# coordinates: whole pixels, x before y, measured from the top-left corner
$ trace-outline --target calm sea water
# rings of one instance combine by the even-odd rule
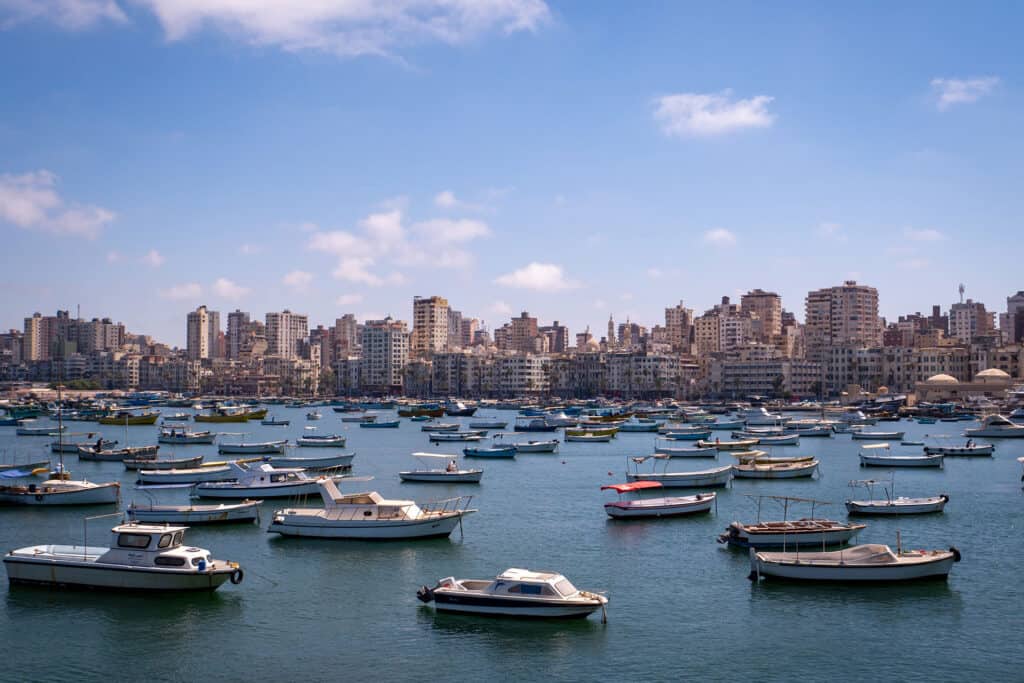
[[[1019,637],[1023,622],[1020,568],[1024,555],[1024,505],[1017,457],[1024,454],[1024,443],[999,442],[995,458],[947,459],[945,470],[899,470],[896,485],[902,495],[951,495],[945,515],[870,520],[859,541],[894,544],[899,530],[905,547],[942,548],[956,544],[964,554],[947,583],[857,587],[751,584],[747,555],[715,543],[715,537],[733,520],[753,521],[757,507],[746,494],[793,495],[833,501],[826,514],[844,519],[849,480],[887,474],[858,467],[858,444],[845,435],[803,439],[800,446],[775,450],[820,456],[821,476],[811,481],[738,481],[720,493],[717,512],[687,519],[617,522],[607,519],[601,504],[615,494],[598,490],[601,484],[623,481],[627,456],[651,453],[652,434],[621,434],[612,444],[562,444],[559,455],[522,455],[513,461],[485,462],[482,485],[401,484],[396,473],[413,465],[412,451],[459,452],[460,444],[429,445],[418,424],[404,420],[399,430],[368,430],[344,423],[327,408],[320,422],[306,423],[303,410],[277,407],[274,413],[291,418],[292,426],[214,425],[227,433],[246,429],[254,438],[296,438],[309,423],[321,433],[345,432],[355,456],[354,474],[375,476],[374,482],[348,486],[423,501],[471,493],[479,513],[466,518],[462,539],[379,543],[283,539],[264,531],[275,502],[264,503],[262,525],[193,528],[187,538],[220,558],[241,562],[246,571],[245,583],[202,595],[151,597],[10,587],[0,599],[0,640],[3,644],[2,680],[209,680],[654,679],[686,679],[1022,680]],[[415,599],[416,588],[445,576],[488,578],[510,566],[560,571],[582,588],[609,592],[609,621],[540,623],[438,615]],[[0,509],[0,548],[5,550],[39,543],[81,543],[84,517],[106,509]],[[119,463],[79,462],[71,455],[66,461],[76,478],[123,482],[123,503],[148,500]],[[0,428],[0,461],[36,459],[48,451],[48,438],[15,436],[13,428]],[[961,432],[966,423],[926,425],[905,421],[878,427],[906,430],[908,438]],[[110,520],[89,522],[90,544],[106,543]],[[132,444],[154,443],[156,427],[129,427]],[[161,503],[186,503],[185,490],[150,493]],[[715,460],[674,460],[671,469],[705,469]],[[177,454],[215,452],[207,445],[163,448]],[[124,443],[124,428],[101,427],[103,433]],[[93,423],[69,423],[69,430],[98,429]],[[764,518],[782,512],[765,503]]]

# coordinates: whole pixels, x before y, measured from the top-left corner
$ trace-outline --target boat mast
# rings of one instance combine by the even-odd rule
[[[57,394],[58,398],[57,402],[58,416],[58,442],[59,464],[59,472],[58,477],[64,479],[63,450],[63,444],[62,437],[63,433],[62,406],[62,392],[61,373],[59,368],[58,371]]]

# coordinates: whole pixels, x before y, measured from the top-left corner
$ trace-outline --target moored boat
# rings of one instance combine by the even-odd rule
[[[486,431],[476,430],[471,431],[457,431],[431,432],[429,435],[429,441],[434,442],[469,442],[482,440],[486,436]]]
[[[163,470],[189,468],[197,467],[203,462],[203,455],[191,456],[193,457],[159,459],[154,457],[140,458],[125,458],[122,462],[126,470],[137,470],[141,469],[156,470]]]
[[[942,467],[944,456],[940,454],[902,455],[891,455],[888,443],[863,446],[859,455],[861,465],[877,467]]]
[[[563,575],[552,572],[539,572],[526,569],[510,568],[492,580],[456,579],[452,577],[441,579],[434,588],[420,587],[416,596],[425,603],[433,601],[438,611],[490,616],[528,618],[585,618],[599,609],[603,610],[608,601],[604,595],[576,589]]]
[[[54,586],[96,588],[139,591],[213,590],[229,580],[236,584],[242,582],[243,574],[238,564],[213,559],[207,550],[183,545],[183,537],[187,527],[143,524],[132,522],[112,528],[112,548],[59,545],[39,545],[13,550],[3,558],[10,582]]]
[[[367,421],[359,422],[358,426],[361,428],[367,428],[382,429],[391,428],[395,429],[399,427],[400,423],[400,420],[386,421],[380,421],[375,420],[371,421]]]
[[[513,445],[506,445],[504,446],[496,446],[481,448],[468,447],[463,449],[464,457],[502,459],[510,459],[515,457],[517,453],[517,448]]]
[[[446,460],[447,464],[445,468],[426,467],[413,470],[400,471],[399,476],[402,481],[433,483],[480,483],[483,473],[483,469],[462,469],[457,466],[456,456],[418,452],[411,455],[422,463],[427,464],[432,460]]]
[[[231,470],[231,481],[209,481],[198,483],[194,488],[194,495],[201,498],[235,499],[287,497],[314,494],[319,490],[319,481],[338,478],[344,475],[308,474],[301,468],[277,468],[267,462],[253,466],[232,462],[227,465]]]
[[[944,550],[915,550],[894,552],[889,546],[880,544],[865,544],[834,551],[812,552],[759,552],[754,549],[750,550],[751,570],[750,579],[773,578],[809,581],[867,582],[900,581],[934,578],[946,578],[954,563],[960,561],[960,552],[955,548]]]
[[[276,441],[244,443],[244,441],[239,443],[222,443],[218,445],[218,452],[221,454],[231,454],[235,455],[250,454],[284,454],[287,443],[286,439]]]
[[[132,521],[167,524],[209,524],[251,522],[259,520],[259,506],[263,500],[245,500],[238,503],[226,503],[207,505],[140,505],[133,502],[125,511],[128,518]]]
[[[79,460],[88,461],[114,461],[118,462],[130,458],[135,459],[156,458],[159,448],[158,444],[152,446],[130,447],[115,449],[97,450],[93,448],[79,447],[78,452],[78,456]]]
[[[267,462],[276,467],[293,467],[302,468],[310,471],[350,466],[355,456],[354,452],[318,457],[307,457],[280,455],[271,456]]]
[[[159,443],[174,444],[180,445],[201,444],[207,445],[213,444],[218,434],[211,431],[203,431],[195,432],[183,427],[174,427],[168,428],[164,427],[160,432],[157,438]]]
[[[190,468],[175,468],[167,470],[155,469],[139,469],[139,483],[148,486],[161,486],[213,481],[229,481],[235,476],[228,464],[223,465],[194,467]]]
[[[718,538],[718,542],[737,547],[772,548],[787,548],[811,547],[822,548],[845,544],[865,528],[865,524],[847,523],[815,517],[815,508],[831,503],[811,499],[786,496],[750,496],[757,499],[758,517],[756,522],[748,524],[736,521],[732,522]],[[781,504],[783,511],[783,519],[778,521],[761,521],[762,502],[766,500]],[[810,517],[793,520],[788,519],[789,508],[795,503],[808,503],[811,507]]]
[[[937,496],[912,498],[895,496],[895,484],[894,477],[888,482],[873,480],[850,481],[851,488],[862,487],[866,488],[870,497],[866,500],[846,500],[845,505],[849,514],[854,515],[905,515],[938,513],[943,511],[946,504],[949,500],[949,496],[945,494]],[[885,494],[884,498],[875,498],[873,491],[875,486],[882,486]]]
[[[66,427],[62,425],[53,425],[39,426],[36,420],[22,421],[16,429],[16,435],[21,436],[53,436],[60,432],[64,431]]]
[[[732,477],[732,467],[728,465],[721,467],[697,471],[667,472],[669,456],[660,454],[650,456],[633,457],[629,459],[633,462],[635,470],[646,460],[663,461],[666,465],[660,473],[655,471],[642,473],[638,471],[626,472],[626,477],[628,482],[643,481],[658,481],[666,488],[710,488],[727,486]]]
[[[153,411],[138,413],[133,413],[129,411],[121,411],[117,413],[99,418],[98,422],[102,425],[125,426],[154,425],[160,416],[160,413]]]
[[[720,451],[743,451],[748,450],[752,447],[758,445],[759,439],[745,439],[729,441],[724,441],[717,439],[713,441],[702,440],[697,442],[697,447],[705,447],[714,448]]]
[[[341,448],[346,445],[346,436],[335,434],[330,435],[305,435],[297,438],[297,445],[304,447],[334,447]]]
[[[36,484],[0,486],[0,504],[49,506],[56,505],[90,505],[115,504],[119,501],[120,487],[119,482],[97,483],[81,480],[74,480],[55,478]]]
[[[755,459],[748,461],[743,461],[739,464],[733,466],[733,476],[737,478],[758,479],[781,479],[804,478],[812,477],[817,471],[819,462],[813,459],[806,462],[761,462]]]
[[[507,427],[508,422],[500,419],[479,419],[481,420],[470,421],[468,425],[469,429],[478,429],[489,430],[496,429],[501,430]]]
[[[993,455],[995,448],[994,444],[971,444],[962,446],[924,446],[924,453],[929,455],[960,456],[988,456]]]
[[[664,488],[664,484],[660,482],[639,480],[623,484],[603,485],[600,490],[613,490],[620,495],[619,500],[605,503],[603,507],[609,516],[616,519],[625,519],[659,517],[679,516],[709,511],[716,500],[716,493],[701,493],[689,496],[625,499],[621,498],[622,494]]]
[[[1015,423],[1001,415],[990,415],[983,420],[980,427],[965,430],[965,434],[970,437],[1001,438],[1020,438],[1024,437],[1024,425],[1020,425]]]
[[[858,430],[850,433],[854,440],[866,440],[897,441],[903,439],[905,432],[899,431]]]
[[[290,426],[290,420],[286,419],[278,419],[273,416],[269,417],[261,420],[261,425],[266,426]]]

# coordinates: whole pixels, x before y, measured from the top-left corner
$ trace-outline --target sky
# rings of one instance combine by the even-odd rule
[[[682,301],[699,312],[755,287],[773,291],[802,319],[806,292],[852,279],[879,288],[881,313],[888,318],[955,302],[962,282],[967,296],[1003,311],[1006,297],[1024,287],[1022,264],[1024,60],[1019,47],[1020,3],[716,3],[484,0],[0,0],[0,329],[21,328],[24,316],[80,307],[83,317],[107,316],[173,345],[184,343],[186,312],[203,303],[223,314],[238,308],[257,315],[288,308],[327,326],[343,314],[411,319],[413,295],[447,297],[451,306],[494,327],[520,312],[603,334],[609,317],[662,325],[664,308]]]

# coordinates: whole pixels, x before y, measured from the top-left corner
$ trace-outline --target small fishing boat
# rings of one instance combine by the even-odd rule
[[[465,417],[472,417],[477,411],[477,406],[468,406],[461,402],[448,402],[445,407],[445,412],[448,416]]]
[[[317,484],[325,507],[283,509],[275,511],[268,531],[286,536],[294,536],[339,539],[390,540],[448,537],[460,523],[463,517],[477,511],[467,508],[473,497],[458,497],[431,504],[418,505],[414,500],[386,500],[376,492],[342,494],[332,479],[320,479]]]
[[[949,500],[949,496],[945,494],[929,497],[909,498],[895,496],[894,476],[889,482],[873,480],[859,480],[850,482],[851,488],[863,487],[868,490],[869,500],[847,500],[845,504],[849,515],[905,515],[938,513],[943,511],[946,504]],[[874,497],[874,486],[882,486],[885,494],[885,498],[879,499]]]
[[[702,493],[690,496],[626,499],[622,499],[621,494],[654,489],[664,489],[662,482],[641,480],[623,484],[603,485],[600,490],[615,490],[620,496],[619,500],[605,503],[603,507],[609,516],[616,519],[626,519],[677,516],[706,512],[710,510],[716,499],[716,493]]]
[[[38,422],[34,420],[27,420],[21,422],[16,430],[16,435],[21,436],[52,436],[63,431],[67,428],[62,425],[56,425],[38,426]]]
[[[865,528],[864,524],[847,523],[815,517],[816,507],[831,504],[825,501],[787,496],[747,496],[757,500],[757,521],[748,525],[734,520],[718,538],[718,542],[736,547],[773,548],[825,547],[845,544]],[[780,503],[783,508],[783,519],[778,521],[761,521],[761,508],[764,500]],[[793,520],[788,520],[788,510],[795,503],[809,503],[811,507],[810,517]]]
[[[924,454],[933,455],[937,454],[947,456],[992,456],[996,447],[992,444],[970,444],[962,446],[924,446]]]
[[[162,418],[164,422],[187,422],[191,419],[191,415],[187,413],[179,412],[178,413],[168,414],[164,414]]]
[[[751,579],[774,578],[808,581],[890,582],[934,578],[946,578],[954,563],[960,561],[960,552],[955,548],[944,550],[918,550],[894,552],[889,546],[880,544],[866,544],[835,551],[811,552],[761,552],[751,549]]]
[[[380,429],[389,428],[394,429],[398,428],[400,424],[400,420],[386,421],[379,421],[374,420],[370,421],[366,421],[360,422],[358,426],[361,428],[382,428]]]
[[[0,464],[0,479],[12,479],[23,478],[33,476],[37,473],[46,474],[50,469],[50,461],[37,461],[19,464],[13,463]]]
[[[432,460],[446,460],[448,465],[444,468],[436,468],[430,467],[413,470],[399,471],[401,481],[432,483],[480,483],[483,473],[483,469],[460,469],[457,465],[456,456],[441,454],[424,453],[418,452],[411,455],[425,465]]]
[[[463,453],[465,457],[507,459],[516,457],[517,449],[515,445],[506,445],[504,446],[495,446],[483,448],[476,448],[468,447],[463,449]]]
[[[137,470],[141,469],[156,470],[160,470],[179,469],[197,467],[202,463],[203,459],[202,455],[183,458],[172,458],[160,459],[151,457],[143,458],[127,458],[122,461],[126,470]]]
[[[429,434],[429,441],[434,442],[465,442],[480,441],[484,439],[487,432],[476,430],[474,431],[433,432]]]
[[[546,418],[541,417],[539,418],[517,418],[513,428],[517,432],[554,432],[561,426],[556,423],[548,421]]]
[[[98,422],[102,425],[125,426],[154,425],[161,414],[155,411],[145,411],[141,413],[133,413],[129,411],[120,411],[112,415],[109,415],[99,418]]]
[[[239,443],[222,443],[218,445],[218,452],[221,454],[231,454],[235,455],[248,454],[284,454],[287,443],[286,439],[276,441],[244,443],[244,441]]]
[[[695,457],[700,458],[716,458],[718,454],[718,450],[714,447],[700,446],[671,446],[676,440],[658,438],[655,442],[654,452],[657,454],[665,454],[677,458]]]
[[[808,461],[786,462],[765,462],[755,459],[745,460],[739,464],[733,465],[733,474],[734,478],[757,479],[779,479],[808,478],[813,476],[817,471],[819,460],[813,459]]]
[[[80,448],[94,448],[98,445],[100,450],[106,450],[111,449],[119,443],[115,440],[110,440],[102,439],[97,442],[87,441],[78,441],[80,442],[58,440],[51,442],[51,452],[67,454],[77,454]],[[93,435],[89,434],[90,438]]]
[[[306,413],[306,419],[311,421],[316,420],[322,419],[322,414],[318,411],[313,411]]]
[[[209,524],[251,522],[259,520],[259,506],[263,500],[245,500],[238,503],[226,503],[206,505],[139,505],[133,502],[125,511],[129,520],[148,523],[173,524]]]
[[[277,468],[266,462],[253,467],[232,461],[228,466],[232,472],[231,481],[209,481],[198,483],[193,489],[194,495],[200,498],[235,499],[287,497],[314,494],[319,490],[319,481],[327,479],[340,478],[344,475],[308,474],[301,468]]]
[[[565,436],[567,441],[572,437],[580,436],[589,437],[597,437],[595,436],[614,438],[618,431],[618,427],[611,427],[607,428],[565,428]]]
[[[195,432],[182,427],[173,427],[171,428],[163,428],[160,432],[157,439],[159,443],[184,445],[197,444],[213,444],[218,434],[211,431],[203,431]]]
[[[905,432],[899,431],[858,430],[850,433],[854,440],[863,440],[900,441],[904,436]]]
[[[859,455],[861,466],[888,467],[942,467],[944,456],[940,454],[931,455],[927,454],[917,455],[890,455],[891,450],[888,443],[864,445]]]
[[[72,480],[61,478],[59,474],[57,478],[52,478],[37,484],[0,486],[0,504],[49,506],[54,505],[87,505],[116,504],[119,500],[120,484],[116,482],[96,483],[83,480]]]
[[[377,414],[365,413],[354,415],[346,415],[341,418],[342,423],[353,423],[374,422],[377,418]]]
[[[659,427],[659,423],[653,420],[636,419],[636,420],[624,422],[618,425],[619,432],[634,433],[638,432],[643,433],[657,432]]]
[[[439,417],[443,416],[445,412],[445,408],[437,404],[425,404],[421,405],[412,405],[398,409],[397,413],[399,417],[412,417],[416,416]]]
[[[965,430],[965,434],[970,437],[1001,438],[1020,438],[1024,437],[1024,425],[1020,425],[1016,424],[1002,415],[990,415],[984,419],[980,427]]]
[[[799,445],[800,434],[789,434],[787,435],[765,435],[756,437],[760,446],[784,446]]]
[[[716,420],[712,421],[706,421],[701,424],[712,430],[718,431],[742,429],[744,425],[743,421],[739,420]]]
[[[249,414],[243,408],[218,408],[207,414],[197,414],[193,415],[194,422],[211,423],[244,423],[250,420]]]
[[[599,609],[604,610],[608,600],[604,595],[576,589],[563,575],[552,572],[537,572],[526,569],[510,568],[492,580],[456,579],[452,577],[441,579],[434,588],[422,587],[417,591],[417,598],[426,603],[433,601],[438,611],[490,616],[528,618],[585,618]]]
[[[459,423],[429,423],[421,426],[421,431],[430,433],[439,432],[452,432],[457,431],[461,428]]]
[[[278,419],[273,416],[269,416],[271,417],[261,420],[261,425],[266,426],[290,426],[290,420],[286,419]]]
[[[427,422],[435,419],[427,415],[416,415],[409,418],[410,422]]]
[[[758,445],[759,439],[745,439],[730,441],[722,441],[717,439],[713,441],[707,441],[703,440],[696,442],[698,447],[714,448],[720,451],[743,451],[748,450],[752,447]]]
[[[626,472],[626,477],[628,482],[643,481],[658,481],[666,488],[711,488],[727,486],[732,477],[732,467],[728,465],[721,467],[698,471],[668,472],[669,456],[662,454],[656,454],[651,456],[632,457],[628,459],[634,464],[634,470],[638,469],[640,464],[650,459],[654,462],[662,461],[666,464],[661,472],[650,472],[642,473],[638,471]]]
[[[567,432],[565,436],[565,442],[571,442],[594,443],[608,443],[614,438],[614,434],[603,433],[569,433]]]
[[[10,582],[51,586],[113,589],[135,591],[213,590],[229,580],[236,584],[243,580],[243,572],[237,563],[212,559],[209,550],[183,545],[183,536],[188,527],[144,524],[133,522],[116,526],[112,530],[111,548],[61,545],[37,545],[11,551],[3,558]]]
[[[922,424],[929,425],[937,423],[937,418],[933,417],[919,417],[915,419],[918,424]]]
[[[236,475],[226,463],[222,465],[193,467],[189,468],[175,468],[166,470],[158,469],[139,469],[139,483],[145,486],[162,486],[182,484],[193,484],[198,482],[229,481]]]
[[[292,467],[301,468],[312,471],[345,467],[350,467],[355,456],[354,452],[335,455],[330,455],[319,457],[309,457],[278,455],[271,456],[268,461],[272,466],[285,468]]]
[[[705,439],[709,438],[711,433],[710,430],[689,430],[685,431],[668,431],[660,432],[664,438],[675,440],[703,441]]]
[[[760,450],[751,450],[749,451],[737,451],[731,452],[731,455],[742,463],[778,464],[783,463],[804,463],[812,461],[816,458],[811,455],[802,455],[798,454],[782,456],[769,456],[766,451]]]
[[[305,435],[297,438],[297,445],[304,447],[336,447],[340,448],[346,446],[346,436],[335,434],[330,435]]]
[[[78,459],[84,461],[92,461],[119,462],[129,458],[134,459],[156,458],[159,448],[158,444],[152,446],[130,447],[115,449],[100,450],[98,451],[94,448],[79,447],[78,452]]]
[[[559,444],[559,439],[539,440],[513,441],[504,441],[505,437],[514,436],[516,433],[502,433],[501,432],[493,434],[493,439],[496,444],[511,445],[515,447],[518,454],[527,453],[553,453],[557,452]]]
[[[490,430],[495,429],[499,430],[504,429],[507,427],[508,422],[498,419],[482,419],[480,420],[470,421],[468,425],[470,429],[475,429]]]

